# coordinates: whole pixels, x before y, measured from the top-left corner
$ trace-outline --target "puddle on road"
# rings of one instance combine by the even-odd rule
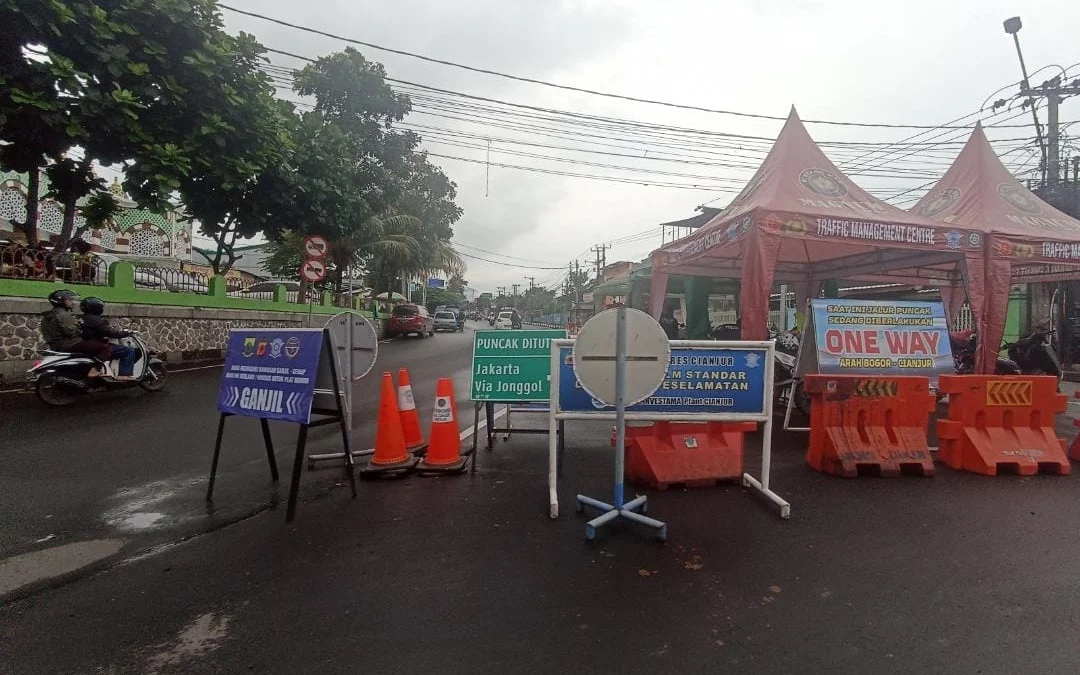
[[[124,488],[115,493],[109,501],[118,505],[103,513],[102,517],[107,525],[123,532],[143,532],[174,524],[188,518],[177,514],[169,515],[162,505],[169,500],[179,496],[182,492],[201,483],[198,478],[178,481],[158,481],[131,488]]]
[[[0,596],[32,583],[53,577],[69,573],[115,554],[120,551],[124,543],[122,539],[103,539],[78,542],[48,548],[16,556],[0,561]]]
[[[153,528],[158,522],[165,518],[165,514],[153,512],[140,512],[127,517],[122,520],[110,523],[121,530],[136,531]]]
[[[222,642],[228,635],[228,628],[231,621],[231,616],[211,612],[200,616],[182,630],[172,643],[158,646],[159,651],[149,659],[147,666],[147,675],[159,675],[166,670],[176,672],[191,672],[187,668],[189,661],[203,657],[220,647]]]

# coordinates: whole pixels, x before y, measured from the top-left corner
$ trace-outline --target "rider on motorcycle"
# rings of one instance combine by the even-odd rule
[[[59,289],[51,293],[47,298],[53,308],[43,314],[40,327],[42,337],[52,350],[63,352],[85,354],[106,363],[111,357],[112,353],[111,346],[99,341],[83,339],[80,330],[78,322],[73,311],[79,296],[69,289]],[[88,377],[100,377],[102,372],[95,364],[88,373]]]
[[[105,307],[104,301],[96,297],[89,297],[81,300],[80,307],[83,313],[82,322],[82,337],[86,340],[104,344],[111,350],[110,359],[119,359],[119,371],[117,379],[122,380],[128,380],[133,379],[134,364],[138,353],[132,348],[125,345],[107,343],[107,340],[129,337],[132,333],[114,328],[103,315]]]

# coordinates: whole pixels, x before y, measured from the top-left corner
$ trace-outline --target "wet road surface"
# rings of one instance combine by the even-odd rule
[[[28,394],[0,394],[0,443],[4,462],[0,471],[0,598],[5,589],[3,560],[33,551],[81,542],[122,539],[124,555],[212,530],[285,502],[295,443],[297,426],[281,423],[270,423],[282,481],[271,483],[258,421],[241,418],[228,419],[213,506],[207,506],[204,496],[218,418],[216,403],[221,371],[219,367],[173,373],[165,391],[153,395],[136,390],[87,397],[64,409],[50,409]],[[381,345],[376,368],[354,388],[353,449],[372,447],[381,373],[408,366],[425,436],[437,377],[453,377],[461,415],[471,423],[473,409],[467,404],[472,331],[425,339],[401,338]],[[315,471],[305,471],[300,493],[302,501],[315,499],[343,486],[344,474],[335,464],[327,463]],[[311,453],[341,451],[336,426],[311,430],[307,449]]]
[[[1075,508],[1076,476],[984,477],[941,469],[935,478],[844,479],[812,473],[801,458],[800,437],[778,436],[773,487],[793,504],[792,519],[782,522],[738,485],[651,493],[650,514],[669,522],[670,542],[659,545],[644,531],[621,525],[588,544],[571,506],[575,491],[603,497],[610,492],[609,426],[599,423],[573,424],[560,493],[564,515],[555,522],[546,517],[546,447],[543,437],[517,436],[482,455],[475,475],[363,484],[357,501],[342,491],[305,505],[294,525],[286,527],[278,511],[268,512],[159,553],[0,609],[0,672],[145,674],[250,672],[272,674],[555,673],[830,673],[843,675],[932,673],[1069,674],[1080,671],[1074,633],[1080,622],[1080,511]]]

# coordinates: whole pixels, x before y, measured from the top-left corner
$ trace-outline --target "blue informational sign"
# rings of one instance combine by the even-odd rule
[[[316,380],[324,338],[323,329],[279,329],[230,330],[227,351],[218,402],[219,412],[243,416],[305,424],[309,423]]]
[[[441,289],[445,288],[445,280],[441,279],[433,278],[428,278],[428,288]]]
[[[628,413],[648,413],[717,415],[737,413],[764,414],[766,410],[765,391],[766,349],[747,350],[698,348],[673,348],[667,377],[654,394],[641,403],[627,408]],[[571,347],[562,347],[560,352],[559,395],[559,410],[563,412],[614,412],[614,406],[607,406],[592,398],[581,386],[574,374]]]
[[[816,360],[816,368],[800,369],[825,374],[877,375],[882,374],[924,376],[930,377],[932,386],[936,386],[937,375],[952,374],[955,370],[943,304],[939,302],[845,300],[837,299],[814,299],[811,304],[814,338],[812,353],[802,355],[812,363]]]

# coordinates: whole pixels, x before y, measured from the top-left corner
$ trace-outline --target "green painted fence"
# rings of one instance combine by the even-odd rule
[[[304,304],[288,301],[286,288],[283,284],[276,287],[273,298],[268,300],[232,297],[228,296],[225,277],[211,277],[208,284],[209,294],[155,291],[137,288],[135,284],[135,268],[128,262],[116,262],[109,267],[107,283],[103,285],[75,284],[33,280],[0,278],[0,296],[36,298],[45,298],[52,292],[60,288],[68,288],[78,293],[83,297],[96,296],[107,302],[165,306],[289,312],[309,312],[323,314],[336,314],[344,309],[333,305],[331,292],[324,292],[318,303]],[[370,317],[371,312],[360,312]]]

